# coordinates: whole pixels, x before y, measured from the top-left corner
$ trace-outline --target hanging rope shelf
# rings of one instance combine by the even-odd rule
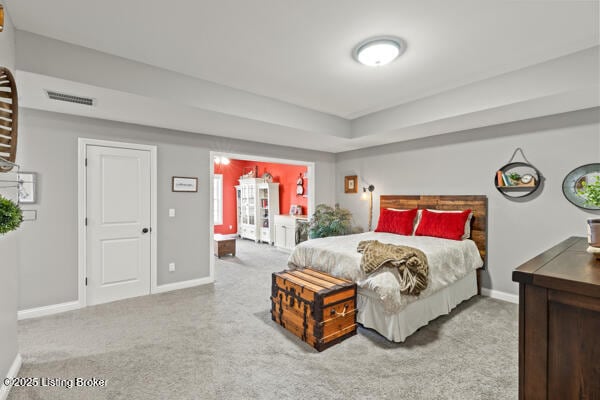
[[[17,165],[15,164],[17,148],[18,126],[18,98],[15,80],[10,70],[4,67],[0,67],[0,158],[5,162],[0,162],[0,172],[6,172],[10,171]]]
[[[524,198],[532,195],[539,189],[544,178],[541,173],[534,165],[529,162],[521,148],[516,148],[509,161],[497,171],[494,181],[496,187],[499,192],[507,198],[512,199]],[[519,152],[524,161],[515,161],[515,158]]]

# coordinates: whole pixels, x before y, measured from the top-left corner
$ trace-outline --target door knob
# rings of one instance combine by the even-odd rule
[[[147,228],[143,228],[142,231],[143,234],[145,234],[149,232],[149,229]]]

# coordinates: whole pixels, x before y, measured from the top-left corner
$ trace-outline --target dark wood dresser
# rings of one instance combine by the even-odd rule
[[[585,238],[571,237],[522,265],[513,272],[513,281],[519,282],[519,399],[534,399],[600,399],[600,262],[586,252],[587,242]]]

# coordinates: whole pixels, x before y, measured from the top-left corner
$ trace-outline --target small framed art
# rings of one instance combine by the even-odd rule
[[[19,203],[25,203],[30,204],[36,202],[36,185],[37,177],[35,173],[21,172],[18,176],[18,191]]]
[[[358,193],[358,179],[356,175],[354,176],[345,176],[344,185],[344,192],[347,193]]]
[[[172,179],[172,192],[198,192],[198,178],[192,177],[180,177],[174,176]]]

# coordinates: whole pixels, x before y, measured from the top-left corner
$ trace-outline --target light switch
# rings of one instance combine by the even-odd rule
[[[175,217],[175,209],[169,209],[169,217]]]
[[[175,263],[169,263],[169,272],[174,272],[175,270]]]
[[[37,210],[22,210],[23,221],[36,221],[37,219]]]

